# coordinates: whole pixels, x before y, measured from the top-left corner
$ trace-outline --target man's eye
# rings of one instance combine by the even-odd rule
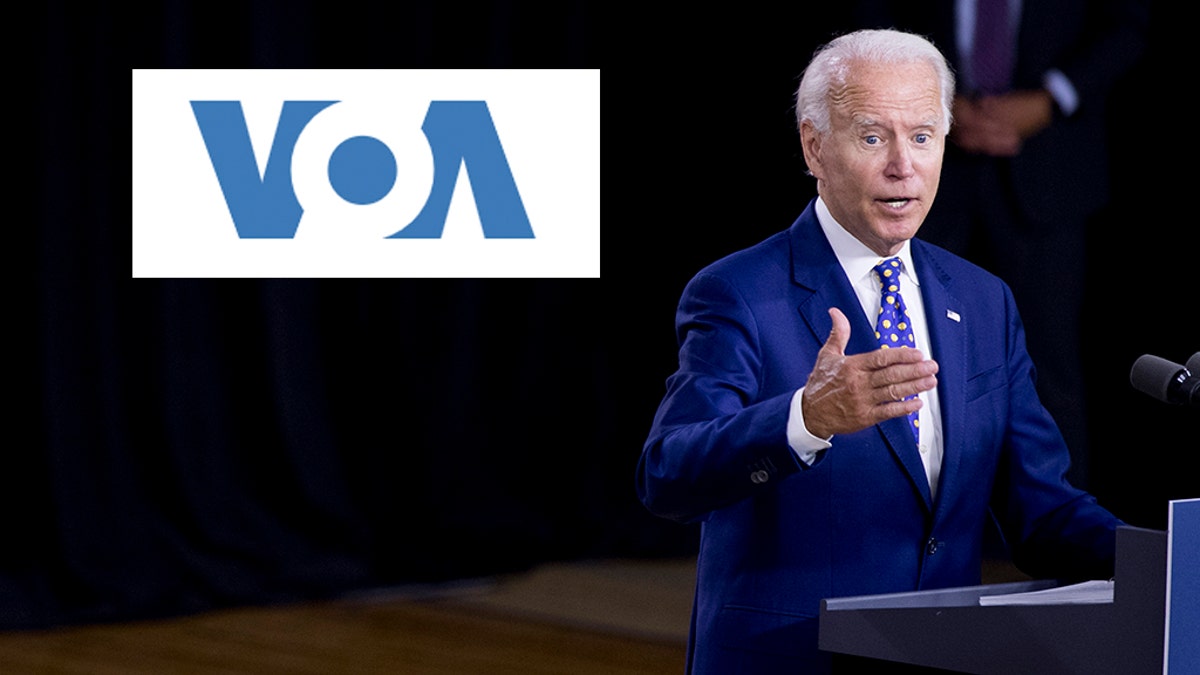
[[[863,140],[869,145],[875,145],[879,143],[881,139],[877,136],[868,136]]]
[[[930,138],[929,134],[918,134],[915,138],[916,143],[923,144],[929,142]]]

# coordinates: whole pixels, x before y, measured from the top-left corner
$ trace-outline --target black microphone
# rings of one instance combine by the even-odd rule
[[[1194,375],[1200,375],[1200,352],[1195,352],[1184,364],[1187,370]]]
[[[1200,407],[1200,351],[1189,358],[1187,367],[1156,356],[1147,354],[1138,358],[1131,369],[1130,380],[1134,388],[1161,401],[1173,404],[1188,404]],[[1197,371],[1193,375],[1192,366]]]

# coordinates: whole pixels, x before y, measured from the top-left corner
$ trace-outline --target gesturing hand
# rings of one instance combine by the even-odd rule
[[[829,313],[834,326],[818,354],[814,367],[807,380],[801,403],[805,425],[811,434],[821,438],[860,430],[887,419],[906,415],[921,408],[922,404],[919,398],[903,401],[904,397],[933,389],[937,384],[937,362],[924,358],[920,351],[910,348],[884,349],[848,356],[844,352],[850,336],[850,322],[838,308],[830,308]]]

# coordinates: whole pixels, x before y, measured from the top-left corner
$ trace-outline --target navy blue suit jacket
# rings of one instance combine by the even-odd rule
[[[847,355],[877,349],[872,329],[809,204],[791,228],[706,267],[687,284],[678,308],[679,369],[671,376],[638,465],[638,494],[650,512],[683,522],[702,521],[697,582],[687,666],[691,673],[825,672],[830,656],[817,650],[817,618],[821,598],[980,584],[982,536],[990,508],[1001,526],[1020,566],[1034,576],[1069,578],[1100,577],[1112,573],[1115,529],[1120,521],[1064,479],[1070,459],[1062,437],[1034,390],[1034,368],[1025,349],[1022,325],[1010,291],[1000,279],[960,258],[919,240],[912,240],[913,259],[926,309],[943,419],[944,461],[935,501],[913,438],[902,416],[853,434],[839,435],[811,466],[800,463],[787,443],[785,430],[791,397],[804,383],[832,326],[826,309],[838,306],[852,325]]]

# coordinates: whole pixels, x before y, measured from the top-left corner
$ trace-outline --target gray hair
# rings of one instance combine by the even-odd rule
[[[918,35],[891,29],[861,30],[840,36],[819,48],[805,70],[796,94],[796,116],[798,128],[806,119],[823,135],[830,130],[830,94],[834,88],[844,85],[850,63],[857,61],[892,63],[908,63],[924,61],[933,66],[939,79],[942,97],[943,132],[949,132],[955,84],[954,75],[943,54],[927,39]]]

